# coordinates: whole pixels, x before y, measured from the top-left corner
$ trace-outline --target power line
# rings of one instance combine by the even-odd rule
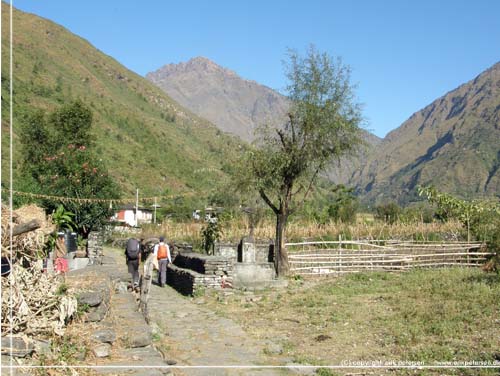
[[[108,204],[117,203],[123,204],[126,203],[136,203],[136,197],[130,198],[107,199],[95,198],[85,198],[73,197],[57,196],[42,194],[27,192],[18,191],[5,188],[2,188],[2,191],[6,191],[12,193],[13,195],[36,198],[41,199],[47,199],[56,201],[67,202],[90,203],[110,203]],[[140,198],[140,202],[153,202],[158,199],[172,199],[180,197],[186,197],[191,196],[197,194],[197,192],[185,192],[185,193],[166,195],[148,197],[144,197]]]

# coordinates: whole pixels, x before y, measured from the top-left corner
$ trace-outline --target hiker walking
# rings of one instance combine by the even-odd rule
[[[159,239],[159,244],[156,244],[154,248],[154,254],[158,261],[158,267],[159,271],[158,276],[158,283],[160,287],[164,287],[166,282],[167,265],[172,262],[171,257],[170,250],[168,244],[166,244],[164,240],[165,240],[162,235]]]
[[[139,264],[141,260],[141,248],[139,240],[134,238],[130,238],[127,242],[125,250],[126,262],[128,267],[128,271],[132,276],[132,280],[133,288],[139,287]]]

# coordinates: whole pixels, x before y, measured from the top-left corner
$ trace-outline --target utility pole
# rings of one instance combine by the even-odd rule
[[[154,224],[156,224],[156,215],[157,205],[156,196],[154,199]]]
[[[138,201],[139,193],[139,189],[136,189],[136,197],[135,214],[135,226],[138,226]]]

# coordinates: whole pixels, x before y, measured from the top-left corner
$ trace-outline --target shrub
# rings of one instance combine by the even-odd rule
[[[382,220],[387,223],[392,224],[398,220],[401,213],[401,208],[396,202],[391,202],[386,204],[382,204],[375,207],[375,218]]]

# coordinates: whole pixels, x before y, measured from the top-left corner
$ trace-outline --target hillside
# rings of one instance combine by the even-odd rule
[[[204,57],[197,57],[188,61],[177,64],[168,64],[154,72],[148,73],[146,77],[161,88],[170,96],[200,116],[209,119],[222,130],[238,136],[247,141],[253,141],[253,133],[256,127],[263,124],[279,125],[283,123],[288,106],[286,97],[275,91],[263,85],[242,78],[232,71],[218,65],[214,62]],[[367,131],[363,131],[363,137],[366,142],[366,147],[356,156],[342,159],[340,166],[334,164],[327,173],[328,178],[333,182],[347,184],[351,180],[353,175],[365,162],[368,155],[372,152],[372,148],[380,142],[380,138]]]
[[[182,107],[149,81],[129,70],[82,39],[57,24],[34,15],[15,10],[13,15],[14,31],[13,43],[14,121],[14,185],[20,158],[16,132],[23,114],[35,108],[50,110],[65,102],[79,98],[91,107],[94,117],[94,130],[99,150],[112,175],[124,189],[128,198],[139,187],[142,195],[153,195],[186,191],[207,191],[214,186],[214,181],[221,178],[220,174],[207,172],[221,169],[223,161],[231,160],[231,155],[241,142],[224,134],[213,125]],[[9,7],[4,5],[2,11],[2,103],[4,110],[2,114],[2,174],[4,182],[8,181],[9,103]]]
[[[500,63],[497,63],[474,79],[448,93],[413,115],[398,128],[389,133],[363,168],[352,180],[358,187],[359,193],[368,201],[378,201],[390,199],[406,202],[415,199],[415,186],[432,184],[444,191],[466,197],[500,196]]]
[[[244,140],[251,141],[255,127],[264,124],[280,125],[288,107],[286,97],[261,84],[241,78],[234,72],[220,66],[204,57],[196,57],[184,63],[166,65],[155,71],[147,74],[146,78],[157,85],[178,102],[198,115],[211,121],[222,130],[238,136]]]

